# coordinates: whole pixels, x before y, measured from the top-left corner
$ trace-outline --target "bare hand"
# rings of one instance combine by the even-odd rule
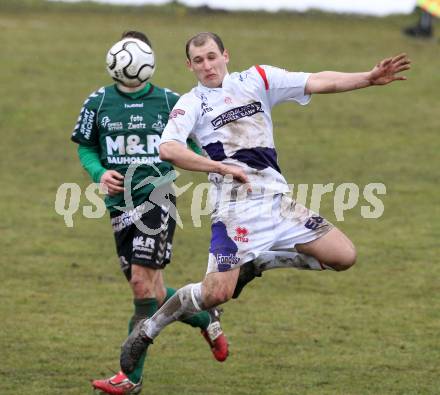
[[[104,187],[107,191],[108,195],[113,196],[124,191],[123,184],[124,177],[118,172],[114,170],[108,170],[101,176],[100,183],[104,185]]]
[[[220,173],[224,176],[228,175],[232,175],[233,179],[242,183],[250,185],[248,177],[242,168],[238,166],[232,165],[228,165],[222,164],[221,171]],[[248,191],[252,191],[251,187],[249,185]]]
[[[371,70],[370,74],[370,78],[371,85],[385,85],[397,80],[404,80],[408,79],[404,76],[397,76],[396,74],[406,70],[409,70],[411,62],[405,53],[403,53],[394,57],[388,58],[381,61]]]

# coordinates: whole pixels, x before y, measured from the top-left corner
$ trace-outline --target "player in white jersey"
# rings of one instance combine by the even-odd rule
[[[257,65],[241,73],[225,74],[221,88],[212,89],[199,82],[198,86],[181,98],[170,115],[170,120],[161,140],[162,144],[176,141],[180,143],[190,136],[202,147],[210,159],[242,168],[250,184],[244,186],[236,181],[228,185],[219,173],[210,173],[209,178],[213,186],[210,192],[211,203],[215,209],[212,216],[212,237],[209,260],[208,272],[226,271],[255,259],[262,251],[287,250],[299,243],[303,244],[316,239],[331,229],[331,225],[321,217],[294,203],[284,194],[289,192],[289,187],[280,170],[274,145],[271,109],[275,104],[286,101],[293,101],[306,106],[311,97],[303,92],[310,73],[291,73],[274,67]],[[296,211],[290,214],[294,218],[286,218],[293,207]]]
[[[215,205],[212,220],[212,234],[207,274],[202,282],[183,287],[149,319],[141,322],[124,343],[121,355],[121,369],[128,374],[137,360],[165,326],[182,316],[190,315],[228,301],[234,295],[241,267],[249,263],[263,266],[268,262],[290,260],[298,267],[318,270],[329,269],[339,271],[349,269],[355,262],[356,252],[352,243],[344,234],[321,217],[287,197],[288,186],[278,167],[272,132],[271,108],[280,102],[291,101],[306,105],[314,93],[336,93],[378,85],[384,85],[406,78],[397,74],[410,68],[410,62],[405,54],[382,60],[371,71],[359,73],[344,73],[327,71],[318,73],[295,73],[269,66],[255,66],[241,73],[228,74],[229,55],[219,37],[212,33],[200,33],[188,41],[186,49],[189,67],[195,74],[199,82],[197,87],[180,98],[173,110],[161,140],[160,157],[186,170],[208,172],[212,184],[211,197]],[[198,156],[187,149],[185,143],[190,136],[206,151],[206,157]]]

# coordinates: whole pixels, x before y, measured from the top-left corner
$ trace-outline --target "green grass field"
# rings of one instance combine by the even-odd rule
[[[178,323],[168,328],[156,341],[146,365],[144,394],[184,394],[217,395],[274,394],[324,395],[440,394],[439,213],[440,122],[438,117],[440,46],[439,41],[419,42],[402,37],[399,29],[415,20],[415,16],[378,19],[321,14],[210,13],[190,11],[180,6],[128,8],[93,5],[48,4],[37,1],[0,1],[0,6],[0,83],[2,90],[0,101],[2,199],[0,203],[1,215],[0,394],[91,394],[89,379],[105,376],[118,367],[119,347],[126,335],[127,321],[132,312],[131,293],[120,272],[108,218],[86,219],[78,210],[71,229],[53,209],[57,188],[64,182],[76,182],[84,189],[90,182],[80,167],[70,135],[83,100],[95,89],[110,82],[103,66],[106,51],[125,29],[146,30],[156,47],[158,69],[153,82],[183,93],[194,85],[194,78],[184,67],[184,45],[187,38],[198,31],[210,30],[221,34],[232,55],[230,70],[241,70],[255,63],[279,65],[292,70],[317,71],[323,70],[368,71],[380,58],[405,51],[414,62],[406,83],[332,96],[315,96],[308,108],[284,104],[275,110],[275,132],[281,168],[289,182],[306,184],[354,182],[361,187],[374,181],[386,184],[385,213],[380,219],[363,219],[360,210],[363,200],[339,222],[334,218],[332,194],[325,195],[321,212],[351,237],[358,249],[358,264],[345,273],[282,271],[268,273],[244,290],[242,299],[226,304],[223,326],[230,340],[231,356],[225,364],[216,363],[198,332]],[[190,219],[190,193],[180,199],[180,211],[186,226],[176,234],[173,264],[165,271],[168,283],[177,287],[201,279],[205,271],[209,234],[209,220],[205,217],[202,228],[193,228]],[[184,174],[177,184],[205,182],[205,175]],[[82,198],[81,207],[90,203]]]

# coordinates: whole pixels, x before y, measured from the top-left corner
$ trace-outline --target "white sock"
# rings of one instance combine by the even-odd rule
[[[146,335],[151,339],[154,339],[164,327],[175,321],[189,317],[203,310],[201,292],[201,283],[190,284],[178,289],[174,295],[162,305],[160,309],[146,322],[144,330]]]
[[[309,255],[296,252],[284,251],[263,251],[253,261],[257,272],[261,273],[261,272],[273,269],[284,268],[294,268],[302,270],[334,270],[330,267],[320,263],[317,259]]]

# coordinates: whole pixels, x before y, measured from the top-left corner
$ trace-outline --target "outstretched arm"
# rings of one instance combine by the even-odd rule
[[[354,73],[347,73],[328,71],[321,72],[312,74],[307,81],[305,89],[305,94],[322,93],[335,93],[349,91],[363,88],[375,85],[385,85],[398,80],[406,80],[406,76],[397,75],[403,71],[410,69],[410,61],[406,54],[401,54],[394,57],[388,58],[381,61],[368,72]]]

